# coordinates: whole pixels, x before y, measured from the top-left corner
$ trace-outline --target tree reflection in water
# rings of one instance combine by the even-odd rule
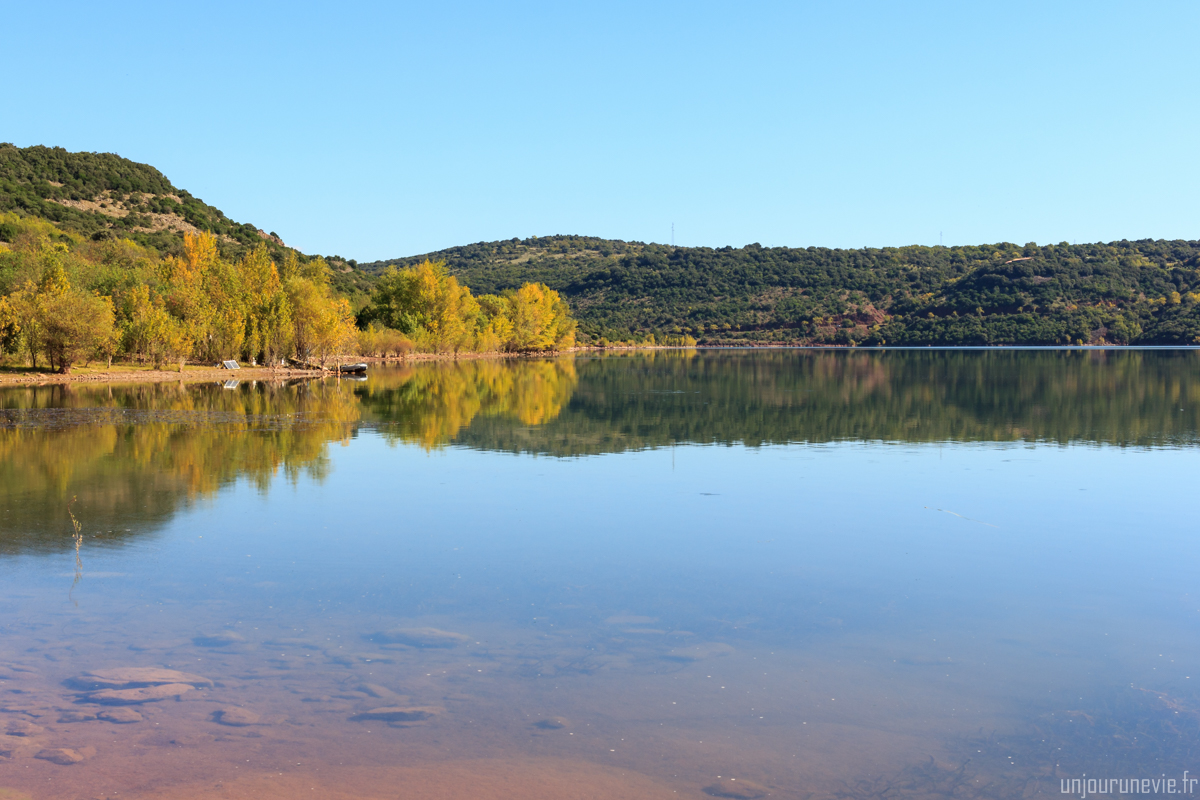
[[[537,359],[489,359],[430,362],[375,368],[366,382],[244,383],[232,389],[210,384],[22,387],[0,391],[0,553],[71,547],[68,503],[87,527],[91,544],[116,543],[130,535],[155,529],[179,509],[242,479],[265,492],[276,478],[322,480],[331,469],[327,446],[372,429],[388,441],[432,449],[449,446],[572,457],[693,443],[756,446],[797,442],[868,441],[913,442],[1042,442],[1154,447],[1195,443],[1200,422],[1200,354],[1195,351],[701,351],[691,350]]]

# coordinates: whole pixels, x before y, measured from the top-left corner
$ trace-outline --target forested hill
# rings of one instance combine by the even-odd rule
[[[16,211],[53,221],[63,228],[98,239],[117,236],[168,251],[184,231],[209,231],[243,246],[254,246],[264,240],[283,245],[278,237],[261,232],[253,225],[233,222],[220,211],[172,184],[159,170],[109,153],[68,152],[62,148],[38,146],[22,148],[0,142],[0,211]]]
[[[446,259],[452,272],[476,292],[498,293],[529,281],[541,281],[565,295],[579,319],[581,333],[594,339],[641,340],[649,333],[689,333],[705,344],[807,343],[919,345],[936,344],[1195,344],[1200,342],[1200,241],[1139,240],[1097,244],[1017,245],[1008,243],[959,247],[904,247],[852,250],[748,246],[741,248],[690,248],[572,236],[557,236],[474,244],[408,258],[358,265],[376,275],[391,265],[405,266],[427,259]]]
[[[566,298],[578,319],[581,342],[680,341],[683,334],[708,344],[878,344],[901,345],[1114,343],[1119,344],[1200,344],[1200,241],[1146,240],[1074,245],[1001,244],[957,247],[904,247],[852,250],[748,246],[740,248],[688,248],[578,236],[554,236],[473,244],[402,259],[358,265],[352,260],[326,256],[333,288],[350,299],[363,324],[375,280],[389,265],[412,266],[426,259],[447,261],[452,273],[476,295],[505,293],[530,282],[543,282]],[[50,219],[61,237],[79,243],[130,240],[163,256],[181,254],[184,233],[214,233],[221,255],[232,262],[264,243],[276,265],[293,255],[303,263],[314,259],[289,249],[278,235],[236,221],[171,183],[158,169],[111,154],[71,153],[61,148],[0,146],[0,243],[11,244],[23,218]]]
[[[53,222],[59,229],[97,241],[108,239],[129,239],[164,255],[182,252],[183,233],[212,232],[223,255],[232,259],[265,242],[276,261],[283,261],[289,248],[275,232],[264,232],[251,223],[236,223],[215,207],[174,186],[163,173],[153,167],[109,153],[71,152],[59,147],[34,146],[23,148],[0,142],[0,213],[37,217]],[[333,284],[351,296],[369,287],[370,279],[336,256],[327,260],[334,269]],[[9,241],[13,229],[0,218],[0,241]]]

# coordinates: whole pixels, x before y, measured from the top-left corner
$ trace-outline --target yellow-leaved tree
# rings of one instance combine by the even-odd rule
[[[413,267],[404,269],[391,268],[381,278],[375,290],[376,314],[385,326],[409,335],[419,349],[435,352],[456,352],[474,347],[480,307],[468,288],[460,285],[455,277],[450,274],[444,261],[434,262],[427,260]]]
[[[123,327],[123,343],[125,351],[143,361],[150,360],[156,370],[167,362],[182,361],[190,349],[191,343],[184,323],[170,313],[163,298],[152,296],[147,285],[135,286],[125,297],[122,309]]]
[[[281,283],[278,271],[265,244],[260,244],[257,248],[246,254],[237,266],[242,295],[245,299],[246,319],[246,332],[242,347],[244,360],[256,360],[272,365],[289,347],[292,335],[289,302]]]
[[[527,283],[509,297],[509,308],[507,316],[513,327],[508,349],[521,352],[559,350],[573,347],[577,323],[571,318],[568,305],[557,292],[541,283]]]
[[[411,336],[418,349],[434,352],[457,352],[466,349],[482,352],[508,351],[521,352],[541,352],[565,349],[574,346],[576,325],[567,304],[557,292],[540,283],[531,283],[503,296],[486,295],[476,298],[449,273],[446,263],[426,261],[405,269],[390,268],[382,277],[376,287],[369,319]]]

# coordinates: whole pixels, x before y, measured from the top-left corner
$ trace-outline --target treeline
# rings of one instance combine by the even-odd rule
[[[582,343],[645,341],[650,336],[693,336],[702,344],[753,344],[776,343],[848,345],[1196,344],[1200,339],[1200,241],[1123,241],[1104,244],[1017,245],[1009,243],[982,246],[869,248],[857,250],[747,246],[742,248],[689,248],[568,236],[555,236],[469,245],[415,258],[446,259],[451,272],[480,291],[497,292],[534,279],[561,293],[578,311]],[[371,273],[413,258],[359,265]]]
[[[37,218],[0,215],[9,243],[0,245],[0,352],[21,357],[29,366],[67,372],[80,361],[126,359],[153,364],[215,363],[226,359],[272,365],[288,358],[324,365],[339,355],[402,356],[410,352],[537,352],[567,348],[574,344],[575,323],[562,297],[542,284],[528,284],[502,294],[476,297],[439,263],[426,262],[412,268],[393,270],[380,279],[369,304],[355,314],[350,302],[333,288],[330,268],[324,259],[302,259],[293,249],[275,253],[262,243],[235,260],[223,256],[213,233],[185,234],[181,254],[164,256],[129,239],[86,239]]]
[[[331,291],[328,266],[320,259],[301,264],[293,250],[277,265],[263,244],[233,262],[222,257],[212,234],[186,235],[182,255],[163,258],[130,240],[77,241],[40,219],[7,217],[5,222],[21,229],[14,246],[0,251],[0,349],[23,355],[34,369],[43,361],[52,369],[67,373],[75,363],[97,359],[128,358],[158,366],[190,360],[211,363],[227,359],[269,364],[291,355],[324,360],[353,348],[357,332],[349,302]]]

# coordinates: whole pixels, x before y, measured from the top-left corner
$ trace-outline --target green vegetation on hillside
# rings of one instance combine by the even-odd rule
[[[369,273],[430,258],[446,260],[452,273],[479,292],[499,292],[533,279],[561,293],[579,315],[581,341],[643,341],[649,335],[692,334],[703,344],[980,345],[1109,343],[1114,344],[1194,344],[1200,341],[1200,241],[1124,241],[1105,244],[1014,245],[1009,243],[963,247],[906,247],[853,250],[818,248],[687,248],[567,236],[472,244],[418,257],[358,265]]]
[[[233,261],[264,245],[274,261],[280,263],[293,252],[302,263],[312,258],[287,247],[277,234],[263,232],[252,224],[234,222],[221,211],[173,185],[160,170],[108,153],[71,153],[62,148],[38,146],[20,148],[0,142],[0,214],[7,212],[18,219],[32,217],[51,221],[62,233],[93,241],[130,240],[157,256],[181,256],[185,234],[212,233],[223,257]],[[357,307],[365,303],[373,279],[341,258],[329,258],[330,284]],[[13,242],[17,231],[13,219],[0,223],[0,243]]]
[[[1200,343],[1200,241],[1123,241],[1104,244],[921,246],[851,250],[808,248],[686,248],[576,236],[556,236],[472,244],[409,258],[363,264],[336,256],[320,260],[329,291],[348,301],[364,334],[366,351],[400,345],[396,336],[379,333],[385,327],[430,350],[492,349],[496,337],[483,331],[513,298],[535,286],[545,302],[575,311],[580,343],[897,345],[1136,344],[1189,345]],[[19,235],[45,221],[48,243],[65,247],[80,259],[105,265],[78,285],[102,296],[128,276],[116,267],[127,262],[161,263],[186,257],[184,236],[212,235],[222,261],[234,265],[258,251],[279,270],[290,260],[306,269],[318,259],[286,247],[278,236],[238,222],[173,185],[159,170],[110,154],[70,153],[60,148],[0,146],[0,250],[20,251]],[[389,268],[408,269],[444,262],[458,289],[475,293],[462,309],[396,314],[397,278],[383,278]],[[472,335],[461,334],[445,314],[457,315]],[[564,328],[552,335],[557,347],[568,342]],[[507,341],[499,349],[542,349]],[[0,292],[6,293],[4,271],[0,263]],[[437,303],[454,300],[443,291]]]
[[[323,361],[337,354],[390,355],[416,349],[436,352],[549,350],[573,346],[575,323],[559,295],[541,284],[520,284],[501,294],[475,297],[438,263],[426,262],[415,269],[393,270],[380,279],[355,269],[354,261],[307,256],[285,246],[278,236],[229,220],[223,213],[173,186],[157,169],[110,154],[70,153],[60,148],[0,146],[0,354],[19,354],[35,369],[41,360],[62,373],[81,361],[122,357],[155,364],[228,359],[276,364],[282,356]]]
[[[13,211],[51,221],[63,229],[99,241],[109,238],[124,238],[169,254],[182,246],[182,233],[210,232],[218,236],[225,250],[237,255],[264,242],[281,247],[277,237],[261,234],[254,225],[235,223],[217,209],[175,186],[157,169],[110,154],[92,153],[70,153],[63,149],[38,146],[23,148],[0,142],[0,211]]]

